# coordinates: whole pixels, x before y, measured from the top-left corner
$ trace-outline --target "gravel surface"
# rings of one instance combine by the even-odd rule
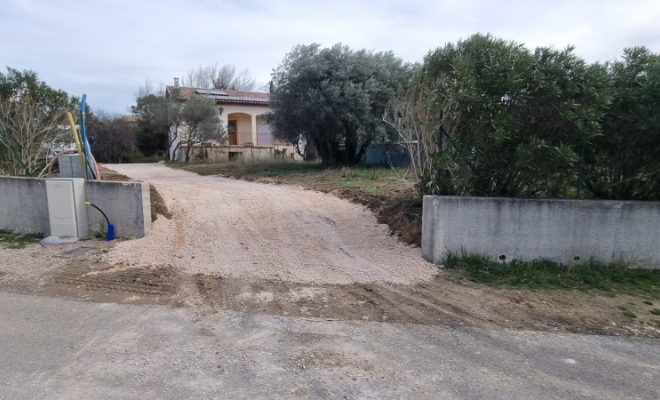
[[[375,399],[618,399],[659,399],[660,348],[657,341],[610,337],[404,324],[388,324],[359,321],[330,321],[314,318],[255,315],[224,311],[201,317],[194,309],[93,303],[35,296],[0,293],[0,399]]]
[[[89,247],[93,249],[88,252],[90,256],[95,254],[109,246],[104,242],[93,240],[59,245],[42,245],[38,243],[27,244],[25,248],[21,249],[5,249],[0,246],[0,284],[5,283],[14,285],[22,282],[26,283],[33,283],[41,279],[44,274],[61,268],[71,263],[71,259],[67,258],[60,258],[56,256],[70,250],[82,247]]]
[[[387,225],[378,224],[373,214],[365,208],[330,195],[288,186],[277,186],[195,174],[169,168],[161,164],[125,164],[105,166],[134,179],[152,183],[158,188],[174,217],[169,220],[162,218],[156,220],[147,236],[141,239],[119,243],[106,256],[106,261],[112,264],[121,263],[132,266],[171,265],[190,273],[216,274],[229,277],[277,279],[295,282],[339,284],[381,282],[408,284],[429,280],[436,274],[437,268],[422,259],[420,249],[413,249],[389,235]]]

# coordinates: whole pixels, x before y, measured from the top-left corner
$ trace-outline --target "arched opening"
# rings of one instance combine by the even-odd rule
[[[228,145],[237,145],[242,146],[248,144],[256,145],[254,135],[253,122],[253,116],[247,113],[235,112],[227,115],[228,141]]]

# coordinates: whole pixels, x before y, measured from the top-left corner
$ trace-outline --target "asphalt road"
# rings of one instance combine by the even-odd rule
[[[0,292],[0,399],[290,399],[294,398],[367,399],[660,399],[660,344],[657,340],[551,333],[445,327],[359,321],[345,322],[299,317],[256,315],[231,312],[204,315],[193,309],[138,305],[105,304]]]

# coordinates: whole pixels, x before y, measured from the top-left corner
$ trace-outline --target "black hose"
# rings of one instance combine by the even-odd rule
[[[108,227],[110,224],[108,217],[106,215],[100,208],[93,204],[89,202],[86,202],[86,204],[93,207],[99,211],[103,215],[106,220]]]

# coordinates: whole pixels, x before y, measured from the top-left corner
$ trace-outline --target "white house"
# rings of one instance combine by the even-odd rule
[[[271,111],[269,104],[269,94],[261,92],[251,92],[216,89],[201,89],[178,86],[178,79],[175,78],[175,85],[166,87],[168,97],[172,93],[173,89],[178,88],[181,102],[194,97],[203,97],[215,100],[219,110],[221,122],[228,133],[228,139],[226,144],[215,143],[215,147],[229,148],[235,153],[243,151],[247,148],[251,148],[250,152],[259,151],[253,149],[261,149],[261,153],[266,154],[266,150],[271,149],[271,155],[273,149],[290,154],[295,154],[295,149],[293,145],[276,140],[272,135],[270,126],[263,120],[262,115]],[[178,143],[178,138],[172,145],[170,151],[171,156]]]

